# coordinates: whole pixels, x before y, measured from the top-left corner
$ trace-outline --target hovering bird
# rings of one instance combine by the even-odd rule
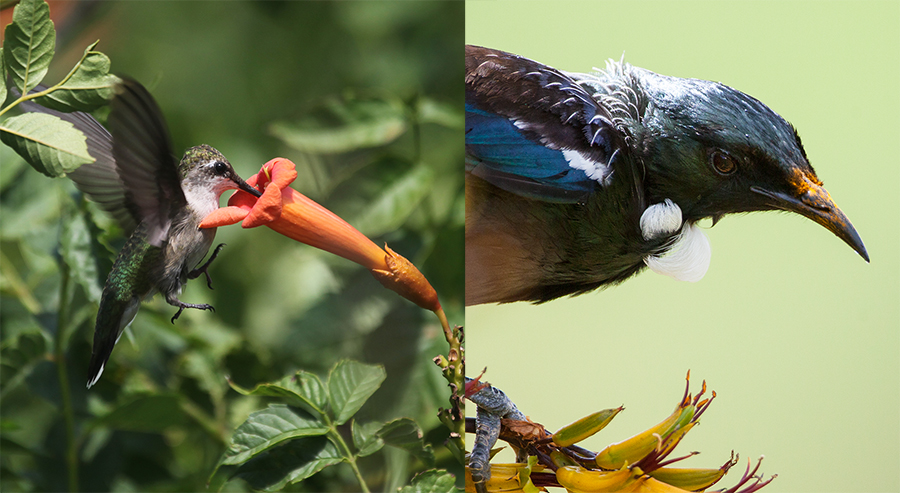
[[[758,100],[722,84],[703,80],[669,77],[620,62],[609,62],[605,70],[594,74],[566,73],[511,53],[475,46],[466,46],[466,305],[520,301],[543,302],[621,282],[645,268],[682,280],[698,281],[709,266],[709,241],[696,222],[711,217],[714,225],[724,214],[768,210],[794,211],[829,229],[868,261],[866,248],[847,217],[837,207],[812,169],[794,127]]]
[[[215,228],[199,230],[200,221],[219,206],[219,197],[224,191],[239,188],[258,197],[261,193],[241,179],[221,152],[207,145],[190,147],[179,162],[172,152],[168,131],[161,112],[153,98],[143,86],[132,80],[123,79],[115,91],[108,120],[109,132],[87,113],[62,113],[31,104],[28,109],[52,114],[70,122],[87,136],[88,153],[96,160],[67,174],[79,189],[115,218],[129,237],[114,263],[103,290],[95,327],[92,356],[89,366],[88,389],[98,381],[116,343],[135,316],[142,301],[158,292],[164,295],[167,303],[179,309],[172,319],[173,324],[185,308],[213,310],[212,305],[185,303],[177,298],[187,280],[205,274],[208,286],[212,287],[207,269],[224,245],[218,245],[206,263],[198,267],[215,239]]]

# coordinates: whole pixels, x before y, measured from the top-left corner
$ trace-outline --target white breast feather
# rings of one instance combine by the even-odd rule
[[[189,207],[198,213],[201,217],[205,217],[219,207],[218,200],[220,192],[217,190],[204,187],[185,187],[183,190],[186,201]]]

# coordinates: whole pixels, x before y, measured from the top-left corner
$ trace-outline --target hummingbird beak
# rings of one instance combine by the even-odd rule
[[[239,177],[237,175],[233,176],[233,180],[240,190],[242,190],[258,198],[261,197],[262,193],[254,187],[245,182],[244,180]]]
[[[795,176],[794,185],[795,189],[793,194],[768,190],[757,186],[752,186],[750,190],[769,199],[768,203],[771,207],[786,211],[798,213],[810,219],[823,226],[840,238],[858,253],[868,263],[869,258],[865,247],[860,237],[848,218],[836,205],[825,188],[811,179],[803,173],[798,171]]]

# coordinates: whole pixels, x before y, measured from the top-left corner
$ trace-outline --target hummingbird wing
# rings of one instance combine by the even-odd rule
[[[148,240],[151,245],[160,246],[167,238],[171,220],[171,211],[183,208],[186,204],[167,127],[159,107],[146,89],[134,80],[124,78],[116,88],[116,93],[110,104],[111,110],[108,121],[112,134],[112,149],[118,174],[124,185],[127,204],[148,227]]]
[[[119,176],[112,150],[112,136],[100,123],[89,114],[82,112],[63,113],[29,101],[19,104],[24,111],[50,114],[70,123],[85,135],[88,153],[94,158],[94,162],[85,164],[66,175],[75,183],[78,189],[87,195],[105,211],[111,215],[122,228],[126,236],[130,236],[140,220],[137,209],[130,207],[126,196],[124,183]],[[47,87],[39,86],[34,91],[43,90]]]
[[[513,54],[476,46],[466,46],[466,145],[467,171],[502,189],[521,196],[550,202],[569,203],[580,202],[609,183],[613,174],[613,162],[627,152],[623,137],[613,124],[611,113],[570,77],[555,69]]]

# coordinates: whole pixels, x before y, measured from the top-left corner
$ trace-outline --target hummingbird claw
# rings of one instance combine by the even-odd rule
[[[179,308],[175,315],[171,319],[171,323],[174,324],[176,319],[178,319],[181,314],[186,308],[190,308],[215,312],[215,310],[213,306],[209,304],[199,304],[185,303],[177,299],[173,293],[166,296],[166,301],[171,305]]]
[[[212,290],[213,288],[211,281],[211,278],[208,272],[208,269],[213,260],[215,259],[220,251],[226,244],[220,243],[214,250],[212,254],[208,260],[201,266],[195,269],[188,273],[188,278],[193,279],[197,278],[201,273],[205,275],[207,282],[208,288]]]

